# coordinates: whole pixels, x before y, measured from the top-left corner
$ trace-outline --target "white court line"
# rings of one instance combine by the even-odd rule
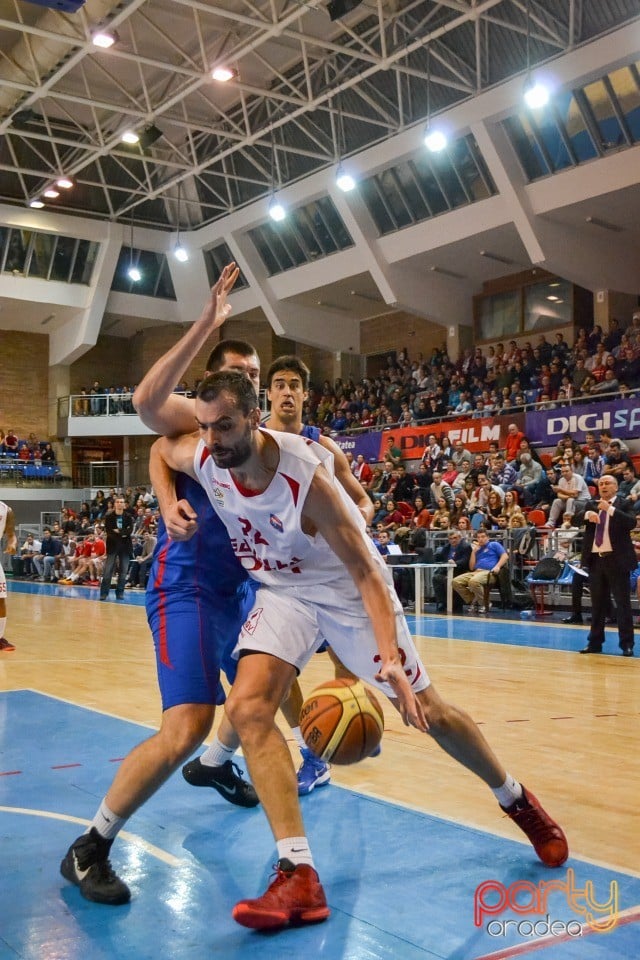
[[[64,821],[90,827],[93,821],[82,818],[50,811],[28,808],[4,806],[0,805],[0,813],[17,814]],[[127,831],[120,831],[119,836],[130,842],[142,847],[145,851],[159,860],[173,867],[180,867],[185,861],[173,855],[150,843],[139,836]]]

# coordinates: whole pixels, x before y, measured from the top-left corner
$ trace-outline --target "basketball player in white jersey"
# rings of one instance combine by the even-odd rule
[[[201,383],[196,401],[196,417],[200,435],[158,440],[154,446],[169,468],[187,473],[202,484],[229,534],[234,551],[252,577],[261,585],[237,644],[238,672],[225,709],[241,740],[251,777],[276,839],[279,861],[276,877],[263,896],[238,903],[232,914],[239,923],[254,929],[276,928],[292,923],[318,922],[330,915],[302,823],[291,754],[274,721],[284,693],[325,636],[347,667],[390,697],[405,722],[431,734],[441,747],[490,786],[501,807],[528,836],[541,860],[548,866],[561,866],[569,854],[563,830],[546,814],[534,796],[505,771],[470,716],[439,698],[418,656],[383,561],[366,536],[363,519],[334,478],[332,456],[311,440],[260,429],[260,414],[254,389],[241,374],[218,373]],[[181,503],[161,501],[163,516],[180,515]]]
[[[303,406],[308,395],[310,371],[298,357],[285,355],[273,361],[266,375],[267,396],[270,403],[270,416],[261,425],[266,428],[316,440],[333,454],[336,477],[358,508],[367,523],[373,519],[373,504],[351,471],[348,461],[339,446],[330,438],[321,436],[319,428],[304,426],[302,418]],[[302,736],[299,719],[304,699],[298,679],[292,683],[288,696],[281,705],[282,712],[300,749],[302,762],[297,772],[298,792],[300,796],[311,794],[313,790],[329,783],[331,775],[329,764],[314,755],[308,748]],[[183,767],[183,774],[189,783],[191,772],[195,767],[198,777],[198,785],[204,781],[203,774],[219,760],[218,745],[215,741],[200,757]],[[325,644],[322,650],[326,649],[334,665],[336,677],[354,677],[344,666],[331,648]],[[234,742],[224,717],[218,736],[226,743]]]
[[[15,554],[17,550],[17,540],[15,530],[15,521],[12,509],[5,503],[0,500],[0,544],[6,535],[5,553],[10,554]],[[15,650],[15,646],[4,637],[7,620],[7,611],[6,607],[7,589],[6,578],[1,563],[0,564],[0,652],[11,652]],[[0,550],[0,562],[3,553]]]

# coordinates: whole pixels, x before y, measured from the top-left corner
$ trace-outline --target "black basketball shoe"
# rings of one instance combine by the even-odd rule
[[[109,854],[113,841],[103,838],[93,826],[89,832],[77,838],[71,846],[61,864],[60,870],[63,877],[78,886],[82,895],[90,901],[111,905],[123,905],[130,901],[130,889],[115,873],[109,860]]]
[[[230,760],[219,766],[212,767],[202,764],[198,757],[183,766],[182,775],[187,782],[194,786],[202,786],[214,788],[230,803],[244,807],[251,808],[259,804],[258,796],[253,786],[242,777],[242,772],[239,767]]]

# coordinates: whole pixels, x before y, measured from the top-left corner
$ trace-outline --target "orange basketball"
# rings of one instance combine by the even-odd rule
[[[373,693],[359,680],[337,679],[319,685],[305,701],[300,714],[301,731],[307,745],[314,754],[325,761],[344,765],[356,763],[369,756],[379,745],[383,734],[384,722],[382,708]]]

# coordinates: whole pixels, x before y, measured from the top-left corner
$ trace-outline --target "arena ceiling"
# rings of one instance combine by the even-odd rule
[[[0,202],[24,206],[62,175],[72,178],[76,186],[54,200],[62,212],[165,229],[192,229],[215,220],[266,195],[276,187],[299,180],[398,133],[541,62],[549,61],[640,16],[640,0],[364,0],[338,20],[331,21],[325,0],[88,0],[76,15],[65,14],[21,0],[0,0]],[[98,26],[117,31],[117,42],[108,50],[95,48],[91,37]],[[225,64],[235,74],[226,84],[212,80],[212,69]],[[127,129],[140,134],[140,143],[126,147],[120,139]]]

